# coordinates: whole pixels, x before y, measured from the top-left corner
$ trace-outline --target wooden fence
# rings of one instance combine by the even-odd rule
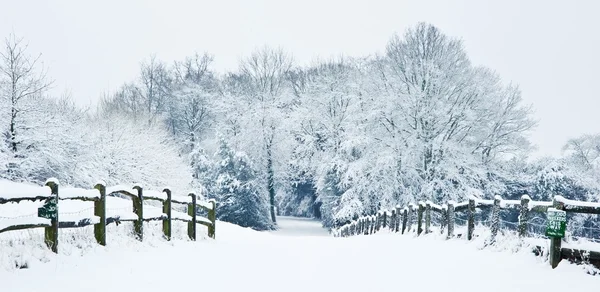
[[[565,199],[561,196],[555,196],[551,202],[532,201],[529,196],[525,195],[519,200],[503,200],[499,195],[492,200],[486,200],[471,198],[467,201],[459,203],[451,201],[441,206],[430,202],[421,202],[417,205],[411,204],[404,208],[398,206],[390,212],[386,210],[380,211],[375,215],[363,216],[341,227],[334,232],[334,236],[345,237],[356,235],[367,235],[375,233],[383,228],[387,228],[394,232],[404,233],[410,232],[414,225],[413,221],[416,213],[416,235],[431,233],[431,218],[432,212],[440,213],[442,219],[440,229],[442,233],[447,233],[446,238],[463,237],[464,234],[455,235],[455,215],[459,212],[466,212],[467,218],[467,227],[466,238],[470,241],[474,235],[476,210],[491,209],[491,234],[487,244],[494,244],[500,227],[500,209],[519,209],[519,221],[517,231],[520,238],[528,237],[528,219],[532,213],[546,213],[550,207],[571,213],[600,214],[600,203],[582,202]],[[551,238],[549,254],[550,263],[554,269],[562,259],[580,260],[584,258],[597,266],[600,266],[600,252],[565,248],[561,248],[562,238]],[[533,252],[540,255],[543,249],[538,245]]]
[[[198,202],[195,193],[190,193],[186,196],[173,196],[170,188],[165,188],[162,192],[154,191],[146,191],[138,185],[132,187],[116,186],[107,188],[103,182],[95,185],[94,189],[60,188],[57,180],[50,178],[43,187],[27,187],[25,191],[17,190],[11,195],[0,195],[0,204],[17,203],[24,201],[42,201],[53,206],[50,210],[44,210],[46,218],[38,217],[5,226],[0,226],[0,233],[8,231],[35,228],[45,228],[45,243],[53,252],[58,253],[58,233],[60,228],[75,228],[94,225],[94,235],[98,244],[106,246],[106,226],[112,223],[118,224],[129,221],[134,223],[134,233],[137,239],[142,241],[144,236],[144,222],[153,221],[162,221],[162,228],[164,236],[167,240],[171,239],[173,220],[188,222],[187,233],[191,240],[196,240],[196,224],[201,224],[208,227],[208,236],[215,239],[216,201]],[[60,220],[58,215],[59,201],[72,200],[93,202],[94,216],[77,220]],[[119,197],[127,197],[131,199],[133,213],[129,212],[107,216],[107,198],[112,198],[127,202]],[[162,205],[162,212],[146,215],[144,213],[144,201],[159,201]],[[179,204],[187,207],[187,214],[173,211],[172,204]],[[207,218],[197,216],[197,211],[201,209],[207,211]],[[10,194],[11,190],[2,190],[2,194]]]

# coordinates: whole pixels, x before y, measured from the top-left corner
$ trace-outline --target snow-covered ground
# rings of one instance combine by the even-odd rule
[[[50,256],[47,263],[33,265],[28,269],[7,271],[0,269],[0,292],[43,292],[172,291],[397,291],[403,290],[424,291],[503,291],[562,291],[594,291],[600,286],[600,278],[585,274],[580,267],[563,262],[553,271],[545,261],[531,255],[528,251],[512,252],[505,250],[479,249],[479,243],[460,240],[442,240],[435,236],[415,238],[410,235],[391,234],[383,232],[377,235],[342,238],[308,235],[327,235],[316,222],[304,219],[279,218],[280,232],[258,232],[221,222],[217,223],[217,239],[191,242],[182,238],[167,243],[157,237],[149,244],[130,241],[104,248],[95,246],[82,255],[75,253]]]

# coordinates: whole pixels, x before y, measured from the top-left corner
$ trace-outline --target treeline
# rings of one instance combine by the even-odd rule
[[[88,184],[91,178],[104,177],[120,182],[136,181],[201,188],[207,196],[218,198],[220,219],[259,229],[274,229],[275,213],[319,217],[327,227],[388,207],[423,200],[442,201],[461,200],[470,195],[489,197],[498,194],[509,200],[526,192],[535,200],[546,200],[556,192],[570,198],[591,200],[598,189],[596,160],[600,154],[600,140],[592,135],[569,141],[565,158],[548,158],[527,163],[530,146],[526,135],[535,126],[530,107],[523,104],[519,87],[505,82],[492,70],[471,64],[461,41],[445,35],[433,25],[420,23],[400,35],[392,36],[383,55],[325,60],[310,66],[297,66],[291,55],[282,49],[262,47],[241,61],[237,72],[218,74],[211,67],[214,58],[208,54],[196,54],[170,65],[153,57],[141,65],[139,76],[102,100],[94,113],[82,111],[70,103],[42,97],[43,88],[11,104],[10,86],[3,85],[2,124],[6,138],[0,150],[8,162],[0,175],[15,180],[34,180],[51,175],[75,185]],[[18,114],[16,119],[4,117],[16,106]],[[15,120],[17,130],[10,129]]]

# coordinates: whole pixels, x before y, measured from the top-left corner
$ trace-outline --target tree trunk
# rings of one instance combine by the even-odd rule
[[[275,200],[274,177],[274,173],[272,160],[272,156],[271,145],[267,145],[267,170],[268,174],[267,175],[268,189],[270,206],[270,210],[271,218],[273,223],[276,223],[275,204]]]
[[[11,147],[13,152],[17,152],[16,130],[15,125],[16,123],[17,111],[14,105],[13,105],[11,109],[11,113],[10,130]]]

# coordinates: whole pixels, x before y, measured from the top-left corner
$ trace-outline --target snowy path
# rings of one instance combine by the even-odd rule
[[[60,255],[49,263],[36,265],[30,269],[11,272],[0,271],[0,291],[7,292],[88,292],[217,291],[452,291],[516,292],[521,291],[596,291],[600,285],[600,277],[586,276],[579,267],[563,263],[555,271],[528,253],[516,254],[477,249],[476,245],[460,240],[447,241],[431,238],[414,238],[392,234],[338,238],[306,235],[324,235],[323,231],[315,221],[280,217],[281,230],[273,233],[262,233],[219,222],[217,239],[196,242],[176,241],[170,242],[156,241],[151,244],[98,248],[82,257]]]
[[[279,229],[272,233],[276,235],[293,236],[330,236],[328,231],[322,227],[321,223],[312,219],[307,218],[289,217],[281,216],[277,218],[277,222]]]

